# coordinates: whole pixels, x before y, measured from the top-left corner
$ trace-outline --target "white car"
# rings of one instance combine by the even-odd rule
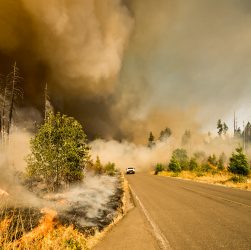
[[[128,167],[126,170],[126,174],[135,174],[135,168],[133,167]]]

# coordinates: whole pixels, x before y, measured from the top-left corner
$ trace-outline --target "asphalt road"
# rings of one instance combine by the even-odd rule
[[[146,215],[148,221],[160,244],[164,249],[251,249],[251,192],[238,190],[224,187],[165,177],[156,176],[140,173],[133,175],[127,176],[130,186],[133,191],[135,199],[139,203],[142,210]],[[140,242],[138,244],[140,250]]]

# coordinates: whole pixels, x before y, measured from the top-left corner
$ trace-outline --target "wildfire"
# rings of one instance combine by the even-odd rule
[[[48,208],[44,208],[40,211],[44,214],[44,216],[41,221],[40,225],[34,230],[33,229],[33,233],[37,234],[38,235],[44,234],[53,229],[54,225],[56,224],[56,220],[55,219],[57,215],[57,212],[54,210]]]
[[[28,244],[39,238],[44,237],[53,230],[56,223],[56,221],[55,219],[57,215],[57,212],[54,210],[47,208],[43,208],[41,211],[44,215],[40,222],[39,226],[37,227],[29,233],[24,235],[17,243],[16,246],[20,246],[26,244]]]

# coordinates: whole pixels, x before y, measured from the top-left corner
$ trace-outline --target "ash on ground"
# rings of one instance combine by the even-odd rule
[[[84,233],[94,233],[96,229],[101,230],[112,222],[122,205],[123,188],[122,188],[120,175],[112,176],[103,175],[95,176],[87,175],[83,183],[77,186],[70,188],[67,192],[55,194],[46,195],[47,200],[53,201],[54,207],[58,214],[58,219],[61,224],[66,225],[74,225],[76,229]]]

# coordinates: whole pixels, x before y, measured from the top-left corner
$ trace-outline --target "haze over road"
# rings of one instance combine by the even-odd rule
[[[251,192],[233,189],[212,185],[183,180],[157,176],[142,173],[138,173],[127,177],[129,184],[153,222],[161,232],[163,237],[166,241],[167,248],[178,249],[251,249]],[[140,241],[138,243],[140,250]]]

